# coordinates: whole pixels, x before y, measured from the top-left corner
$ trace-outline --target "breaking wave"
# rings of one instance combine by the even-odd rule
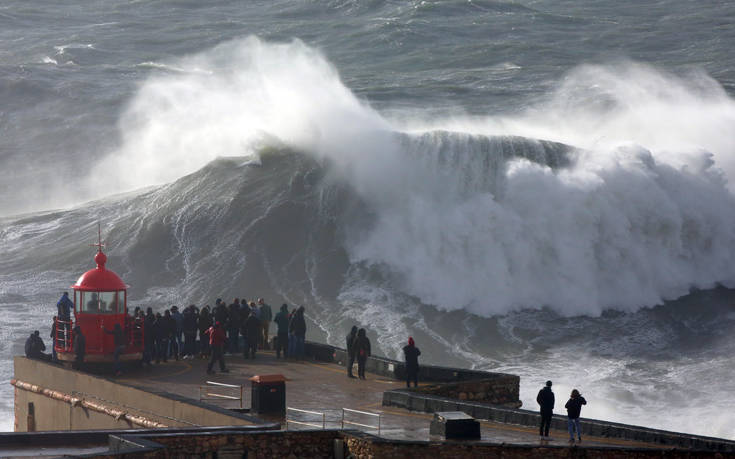
[[[329,193],[329,208],[362,208],[361,215],[327,215],[349,262],[370,265],[396,289],[444,310],[464,309],[484,317],[527,308],[548,307],[563,315],[598,315],[607,308],[631,311],[686,294],[691,287],[708,288],[717,284],[732,285],[735,273],[731,260],[735,246],[735,205],[727,183],[735,136],[728,127],[735,117],[732,102],[713,81],[700,74],[677,78],[634,63],[625,64],[616,76],[606,67],[585,66],[573,71],[554,94],[521,117],[420,122],[420,116],[388,120],[356,97],[342,83],[336,70],[320,53],[298,41],[271,45],[251,36],[172,64],[181,72],[157,76],[144,84],[122,120],[123,148],[103,161],[92,176],[123,189],[170,181],[198,169],[219,156],[257,156],[270,149],[291,151],[278,168],[259,168],[259,175],[299,177],[300,154],[316,162],[319,173],[342,187]],[[316,220],[299,226],[307,235],[322,230],[323,195],[306,202],[301,195],[305,213]],[[266,204],[279,202],[288,187],[283,181],[279,187],[256,192]],[[213,198],[193,189],[190,199],[209,207]],[[241,176],[244,188],[254,177],[250,174]],[[104,173],[111,170],[135,171],[121,175]],[[175,210],[180,219],[191,218],[181,209]],[[269,240],[256,240],[259,247],[273,244]],[[176,196],[165,196],[164,201],[177,202]]]
[[[726,307],[732,292],[704,298],[706,321],[692,327],[687,316],[704,308],[694,299],[650,309],[695,289],[734,285],[735,205],[732,194],[734,102],[706,75],[671,76],[635,63],[577,67],[549,97],[516,116],[434,118],[414,111],[383,115],[353,94],[321,53],[299,42],[273,44],[249,37],[176,61],[141,65],[160,66],[161,72],[143,83],[120,122],[121,147],[96,165],[87,185],[110,196],[66,210],[4,218],[0,233],[0,300],[21,324],[47,316],[58,291],[91,266],[89,243],[95,239],[98,220],[107,241],[108,264],[131,285],[130,304],[157,309],[184,303],[205,304],[220,296],[260,297],[307,306],[311,338],[339,345],[352,323],[368,324],[380,352],[395,358],[406,335],[415,335],[432,362],[517,372],[531,386],[539,376],[568,379],[568,372],[612,402],[589,407],[588,414],[620,420],[648,420],[651,379],[665,380],[667,387],[682,389],[668,363],[685,353],[698,363],[692,374],[701,376],[711,356],[689,342],[706,331],[720,337],[733,320]],[[712,381],[731,380],[731,370],[722,364]],[[523,386],[520,394],[527,404],[537,387]],[[680,413],[702,412],[683,401]],[[21,353],[5,344],[0,355]],[[733,435],[724,421],[716,432]],[[720,394],[704,395],[711,407]],[[697,431],[698,426],[679,422],[680,428]]]

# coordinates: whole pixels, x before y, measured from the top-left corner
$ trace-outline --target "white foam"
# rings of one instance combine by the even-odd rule
[[[443,309],[462,308],[486,316],[524,308],[550,307],[564,315],[597,314],[607,308],[633,310],[684,294],[691,286],[708,287],[718,282],[730,285],[735,277],[735,265],[729,262],[735,254],[735,203],[727,187],[733,163],[735,104],[714,81],[701,74],[681,79],[638,64],[621,63],[614,67],[583,66],[573,71],[553,94],[523,116],[422,121],[420,115],[402,121],[401,127],[419,131],[427,126],[463,132],[548,138],[584,148],[571,168],[559,170],[521,159],[487,169],[485,157],[469,143],[457,142],[451,154],[463,158],[454,166],[428,143],[406,144],[395,135],[396,128],[354,95],[341,83],[338,73],[320,53],[298,41],[273,45],[253,37],[223,44],[207,52],[166,64],[186,72],[154,76],[144,83],[121,122],[124,147],[101,163],[91,181],[103,180],[107,190],[169,181],[199,168],[216,157],[247,154],[263,144],[278,143],[331,160],[340,175],[369,205],[377,220],[368,231],[351,233],[348,247],[352,260],[378,264],[394,272],[404,291]],[[468,186],[468,177],[482,183],[482,174],[493,174],[492,187]],[[108,171],[125,171],[114,182]]]

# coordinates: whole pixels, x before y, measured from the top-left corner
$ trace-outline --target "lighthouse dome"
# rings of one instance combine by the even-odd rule
[[[76,283],[72,286],[75,290],[88,291],[114,291],[127,289],[128,287],[116,273],[105,268],[105,264],[107,260],[106,255],[100,250],[96,255],[94,259],[97,265],[97,267],[86,272],[80,276]]]

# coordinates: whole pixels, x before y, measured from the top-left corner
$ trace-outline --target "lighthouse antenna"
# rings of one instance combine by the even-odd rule
[[[104,243],[101,239],[101,225],[98,221],[98,242],[95,244],[90,244],[90,246],[98,247],[98,251],[102,253],[102,247],[106,247]]]

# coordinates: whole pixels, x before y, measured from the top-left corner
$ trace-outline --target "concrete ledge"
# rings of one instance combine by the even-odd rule
[[[393,406],[410,410],[431,413],[443,411],[462,411],[474,418],[508,424],[538,427],[540,423],[540,416],[538,412],[482,403],[468,402],[418,393],[410,389],[397,389],[384,392],[382,405]],[[735,452],[735,441],[703,436],[693,435],[591,419],[581,418],[581,427],[583,435],[631,440],[655,444],[707,451]],[[567,430],[567,416],[554,415],[551,425],[553,429]]]
[[[209,425],[255,425],[263,429],[280,429],[280,424],[265,421],[259,418],[161,390],[145,389],[99,376],[72,370],[47,362],[16,356],[14,360],[16,377],[31,384],[42,386],[65,395],[99,401],[104,405],[108,399],[123,410],[144,409],[152,413],[147,417],[159,417],[166,420],[165,424],[174,427],[185,427],[190,424]],[[86,430],[93,428],[129,429],[135,427],[121,418],[117,419],[103,413],[93,413],[79,406],[15,387],[15,405],[16,431],[27,431],[28,405],[33,404],[35,408],[35,430],[42,431],[67,430]]]

